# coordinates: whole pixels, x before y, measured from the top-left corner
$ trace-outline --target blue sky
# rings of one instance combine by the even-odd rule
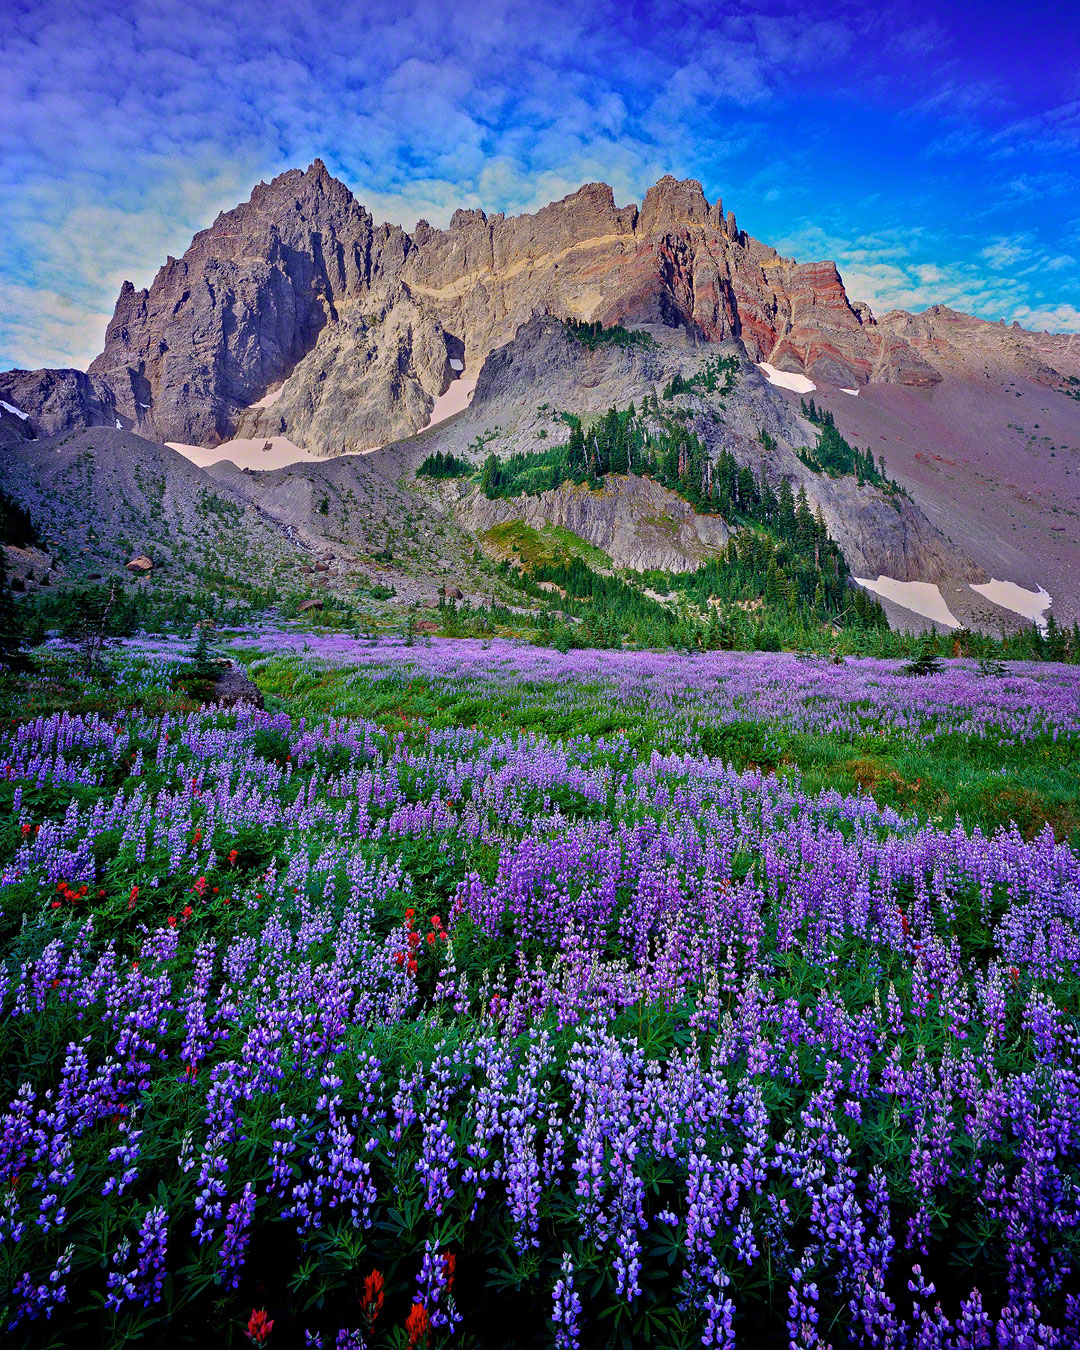
[[[248,195],[255,181],[321,156],[379,219],[445,224],[458,204],[508,212],[533,209],[594,179],[612,183],[620,204],[637,199],[663,172],[698,178],[751,233],[801,260],[836,258],[853,299],[914,309],[936,302],[1037,328],[1080,331],[1080,38],[1071,4],[874,5],[755,3],[501,3],[497,0],[389,0],[216,1],[6,0],[0,51],[0,367],[85,363],[97,352],[122,279],[146,286],[167,254],[181,255],[196,230]]]

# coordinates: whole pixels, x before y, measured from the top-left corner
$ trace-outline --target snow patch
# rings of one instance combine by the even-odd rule
[[[451,382],[446,391],[435,399],[434,405],[428,422],[420,431],[426,431],[462,411],[468,406],[477,382],[479,371],[467,374],[463,374]]]
[[[914,613],[950,628],[957,628],[961,626],[949,609],[937,584],[917,581],[901,581],[880,574],[877,579],[853,578],[857,583],[873,593],[901,605]]]
[[[0,400],[0,407],[24,421],[28,420],[29,415],[4,400]]]
[[[766,362],[762,362],[757,365],[765,374],[770,384],[802,394],[815,391],[817,387],[815,383],[806,376],[801,374],[780,370]]]
[[[207,468],[218,463],[231,462],[240,469],[273,470],[301,463],[326,463],[329,459],[343,456],[321,456],[297,446],[285,437],[238,438],[225,442],[211,449],[175,442],[166,443],[200,468]],[[378,446],[344,453],[348,455],[369,453]]]
[[[229,461],[241,469],[272,470],[302,463],[325,463],[332,458],[367,454],[382,447],[374,446],[329,456],[318,455],[296,445],[285,436],[238,438],[224,442],[211,449],[177,442],[165,442],[199,468],[206,468]],[[478,377],[479,371],[464,374],[452,381],[445,393],[436,398],[429,421],[421,431],[425,431],[463,410],[469,405]],[[257,404],[250,406],[269,406],[281,393],[280,389]]]
[[[115,424],[116,429],[123,429],[122,426],[121,420],[117,417]]]
[[[1040,584],[1036,592],[1029,591],[1016,583],[993,579],[987,583],[971,585],[971,589],[998,605],[1034,622],[1041,631],[1047,627],[1045,612],[1052,604],[1052,597]]]
[[[848,388],[840,387],[840,392],[852,396],[858,396],[859,392],[858,388]]]
[[[457,372],[461,372],[464,370],[464,366],[463,362],[456,358],[450,358],[449,363],[450,367]]]
[[[251,405],[253,408],[266,408],[271,406],[278,401],[283,392],[284,384],[276,390],[263,396],[262,398]]]

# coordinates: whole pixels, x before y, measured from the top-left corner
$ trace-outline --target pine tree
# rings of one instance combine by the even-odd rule
[[[781,480],[779,498],[779,510],[778,531],[782,539],[792,541],[795,536],[795,515],[794,498],[789,480],[785,478]]]
[[[495,496],[499,485],[499,461],[497,456],[490,453],[484,462],[481,478],[481,488],[485,495],[491,498]]]
[[[0,544],[0,665],[13,670],[28,669],[30,662],[25,651],[24,629],[18,605],[8,579],[4,549]]]
[[[935,634],[927,631],[922,638],[911,661],[904,667],[905,673],[914,676],[924,676],[938,673],[940,669],[940,661],[937,649],[937,640]]]

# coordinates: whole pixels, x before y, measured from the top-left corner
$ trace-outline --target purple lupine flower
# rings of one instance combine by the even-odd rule
[[[558,1277],[553,1288],[553,1301],[552,1320],[555,1326],[555,1350],[579,1350],[580,1345],[582,1306],[580,1296],[575,1292],[573,1262],[569,1252],[564,1252]]]

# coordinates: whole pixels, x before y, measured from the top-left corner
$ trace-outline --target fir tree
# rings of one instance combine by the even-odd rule
[[[23,670],[29,668],[30,662],[25,651],[24,627],[18,605],[8,579],[4,549],[0,544],[0,665],[13,670]]]
[[[940,659],[938,655],[936,635],[931,632],[926,632],[920,641],[913,657],[904,668],[906,674],[914,676],[924,676],[939,673],[940,669]]]

